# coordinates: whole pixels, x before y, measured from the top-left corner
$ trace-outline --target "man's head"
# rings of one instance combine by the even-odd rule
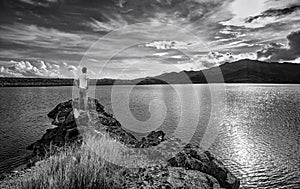
[[[87,73],[87,68],[85,67],[82,68],[82,73]]]

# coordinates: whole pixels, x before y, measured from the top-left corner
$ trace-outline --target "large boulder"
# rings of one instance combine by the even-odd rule
[[[182,152],[180,152],[177,154],[172,158],[168,160],[168,164],[171,166],[176,167],[183,167],[192,170],[196,170],[210,175],[217,179],[221,186],[221,187],[229,189],[235,189],[239,188],[240,184],[240,183],[239,179],[232,174],[223,164],[221,161],[216,158],[208,151],[202,151],[199,147],[191,145],[187,145]]]

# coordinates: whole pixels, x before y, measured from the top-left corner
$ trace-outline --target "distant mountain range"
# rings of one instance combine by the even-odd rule
[[[261,61],[246,59],[245,59],[234,62],[222,64],[221,66],[199,71],[187,71],[167,73],[154,77],[149,77],[132,80],[125,80],[103,79],[96,80],[96,79],[91,80],[92,85],[101,85],[124,84],[160,84],[171,83],[175,84],[196,83],[217,83],[225,81],[225,83],[296,83],[300,84],[300,64],[290,63],[263,62]],[[44,78],[43,78],[0,78],[0,86],[69,86],[73,85],[74,81],[73,79]]]
[[[300,64],[290,63],[265,62],[254,60],[244,59],[235,62],[227,63],[221,65],[221,66],[208,69],[200,71],[184,71],[177,73],[168,73],[158,76],[151,78],[144,78],[142,82],[149,83],[151,80],[156,81],[168,81],[168,83],[183,83],[187,82],[200,83],[214,83],[223,82],[224,78],[225,83],[300,83]],[[223,78],[219,78],[222,74]]]

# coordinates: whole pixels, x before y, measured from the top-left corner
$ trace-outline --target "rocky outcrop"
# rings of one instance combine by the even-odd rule
[[[207,174],[198,171],[188,170],[181,168],[176,168],[172,167],[167,170],[169,170],[169,174],[168,181],[174,188],[190,188],[197,189],[201,188],[206,189],[210,188],[213,189],[217,189],[221,188],[217,180],[213,177]]]
[[[52,119],[52,123],[56,128],[48,129],[41,139],[30,145],[28,149],[33,151],[32,157],[44,157],[51,149],[70,144],[81,144],[82,139],[80,130],[85,127],[93,129],[101,133],[108,133],[109,136],[128,146],[135,148],[147,148],[158,145],[167,139],[163,131],[153,131],[140,140],[136,140],[135,136],[123,129],[120,123],[109,113],[105,111],[103,106],[95,99],[88,98],[88,113],[82,113],[75,119],[73,107],[78,107],[78,100],[71,100],[58,104],[54,109],[49,112],[48,117]],[[130,173],[127,177],[125,188],[218,188],[235,189],[239,188],[239,179],[234,176],[223,164],[223,163],[213,156],[210,152],[201,150],[198,146],[187,144],[183,150],[167,161],[165,165],[159,165],[154,167],[142,168],[135,174]]]
[[[217,159],[208,151],[201,152],[200,148],[197,146],[191,145],[187,145],[182,152],[180,152],[174,157],[168,160],[168,164],[171,166],[178,167],[182,167],[186,168],[190,170],[196,170],[210,175],[217,179],[221,186],[221,187],[226,188],[237,189],[240,185],[240,181],[225,167],[221,161]]]
[[[183,168],[179,167],[175,167],[165,166],[166,167],[159,166],[148,168],[143,168],[139,171],[134,174],[128,175],[124,188],[136,189],[137,188],[164,188],[169,189],[173,188],[196,189],[219,189],[221,188],[217,180],[213,177],[207,174],[197,171],[191,170],[187,170]],[[135,180],[139,180],[138,182]]]
[[[145,137],[140,141],[135,138],[135,136],[123,129],[120,123],[110,113],[105,111],[103,106],[99,103],[97,99],[88,98],[88,113],[81,113],[76,120],[74,114],[73,107],[78,107],[78,103],[77,99],[73,100],[66,101],[59,104],[52,110],[48,113],[48,117],[52,120],[52,125],[58,126],[54,128],[48,129],[41,139],[32,144],[26,148],[33,151],[33,156],[43,157],[46,153],[50,151],[50,148],[54,150],[54,152],[56,147],[61,147],[67,144],[81,143],[80,129],[83,129],[83,127],[89,127],[94,129],[100,132],[104,132],[108,133],[111,137],[116,139],[124,144],[128,146],[140,148],[145,148],[157,145],[161,142],[165,140],[165,135],[163,131],[152,131],[149,135]]]

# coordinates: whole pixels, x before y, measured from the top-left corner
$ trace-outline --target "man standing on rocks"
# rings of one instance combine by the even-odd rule
[[[86,111],[87,107],[87,102],[88,98],[87,96],[89,80],[87,74],[87,68],[85,67],[82,68],[82,73],[80,73],[80,74],[77,81],[77,86],[79,89],[79,110],[81,110]]]

